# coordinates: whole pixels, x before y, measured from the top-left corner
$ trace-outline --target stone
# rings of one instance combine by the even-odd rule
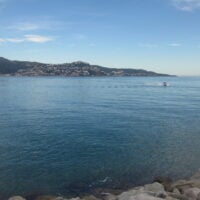
[[[188,181],[184,180],[179,180],[175,182],[172,184],[173,191],[175,188],[177,189],[182,193],[183,193],[183,189],[186,189],[191,187],[191,185],[188,185]]]
[[[163,185],[157,182],[153,182],[155,183],[145,185],[144,188],[145,191],[152,194],[153,195],[157,197],[164,198],[166,198],[167,194],[165,190]]]
[[[190,189],[186,189],[184,192],[184,195],[188,197],[189,198],[196,200],[198,196],[200,193],[200,189],[198,188],[188,188]]]
[[[200,195],[199,193],[196,200],[200,200]]]
[[[161,198],[155,197],[145,193],[142,193],[137,195],[130,197],[132,198],[126,199],[129,200],[163,200]]]
[[[68,200],[66,198],[60,197],[56,197],[55,200]]]
[[[60,200],[60,198],[61,198],[63,197],[59,197],[49,195],[45,195],[43,196],[39,196],[35,199],[38,200],[57,200],[58,197],[59,199]]]
[[[176,188],[183,194],[185,190],[188,190],[186,189],[197,187],[195,188],[200,188],[200,180],[196,179],[192,179],[194,180],[182,180],[176,181],[176,182],[172,184],[173,189]]]
[[[190,179],[190,180],[199,179],[200,181],[200,171],[199,171],[193,175]]]
[[[139,192],[140,191],[138,190],[133,189],[128,191],[121,193],[123,194],[118,195],[117,199],[120,200],[127,200],[136,195],[139,193],[141,193],[145,191],[144,190],[140,190],[141,191]]]
[[[74,197],[76,198],[72,198],[69,200],[81,200],[81,198],[79,197]]]
[[[154,182],[157,182],[163,185],[165,190],[171,192],[172,191],[172,187],[171,186],[173,182],[171,178],[167,177],[158,177],[156,178],[155,178]]]
[[[101,196],[103,200],[115,200],[118,198],[116,196],[110,193],[101,193]]]
[[[167,195],[166,200],[179,200],[170,196],[168,196]]]
[[[20,196],[14,196],[12,197],[11,197],[7,200],[26,200],[26,199]]]
[[[172,192],[172,193],[180,195],[178,194],[181,194],[179,190],[176,188],[174,188]]]
[[[93,195],[88,195],[90,196],[86,196],[81,200],[101,200]],[[74,200],[79,200],[77,199],[73,199]],[[72,200],[72,199],[71,199],[71,200]]]
[[[153,182],[155,183],[145,185],[144,188],[145,191],[153,192],[154,193],[165,192],[164,187],[163,185],[157,182]]]
[[[187,196],[186,198],[186,196],[181,194],[176,194],[172,193],[170,194],[169,195],[169,196],[175,199],[182,200],[189,200]]]

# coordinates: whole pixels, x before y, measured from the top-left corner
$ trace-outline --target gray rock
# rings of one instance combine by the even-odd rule
[[[154,193],[165,192],[164,187],[163,185],[157,182],[154,183],[145,185],[144,188],[145,191],[153,192]]]
[[[179,200],[170,196],[168,196],[167,195],[166,200]]]
[[[166,198],[167,194],[165,190],[164,191],[164,186],[161,184],[157,182],[154,183],[145,185],[144,188],[145,191],[148,192],[157,197],[164,198]]]
[[[188,197],[189,198],[196,200],[198,196],[200,193],[200,189],[198,188],[188,188],[190,189],[186,189],[184,192],[184,195]]]
[[[105,200],[115,200],[118,198],[116,196],[110,193],[101,193],[102,199]]]
[[[26,199],[20,196],[14,196],[12,197],[11,197],[7,200],[26,200]]]
[[[182,180],[176,181],[176,182],[172,184],[173,189],[176,188],[183,194],[185,190],[189,189],[190,188],[195,188],[193,187],[198,188],[200,188],[200,180],[198,179],[194,179],[192,180]]]
[[[200,171],[199,171],[193,175],[190,179],[190,180],[199,179],[200,181]]]
[[[180,191],[176,188],[174,188],[172,192],[172,193],[180,195],[181,194]]]
[[[39,196],[35,199],[38,200],[57,200],[55,199],[59,197],[48,195],[42,195],[44,196]]]
[[[130,199],[134,196],[136,195],[144,192],[144,191],[143,187],[142,189],[137,189],[139,190],[134,189],[124,192],[119,195],[118,195],[117,199],[120,200],[126,200]]]
[[[128,199],[126,200],[163,200],[161,198],[155,197],[145,193],[142,193],[131,197]]]
[[[69,200],[81,200],[81,198],[79,197],[75,197],[77,198],[72,198]]]
[[[200,195],[199,193],[196,200],[200,200]]]
[[[88,195],[90,196],[86,196],[81,200],[101,200],[98,198],[93,195]],[[78,199],[79,198],[75,198],[70,200],[80,200],[80,198]]]
[[[173,193],[169,194],[169,197],[171,197],[175,199],[182,200],[189,200],[187,196],[186,198],[186,196],[181,194],[176,194]]]
[[[66,198],[62,197],[56,197],[55,200],[68,200]]]
[[[167,177],[158,177],[156,178],[155,178],[154,182],[157,182],[163,185],[165,190],[171,192],[172,191],[172,187],[171,186],[173,182],[171,178]]]

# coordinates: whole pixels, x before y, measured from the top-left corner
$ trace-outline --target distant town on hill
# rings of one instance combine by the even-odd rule
[[[111,68],[104,67],[96,65],[92,65],[88,63],[80,61],[76,62],[59,64],[48,64],[36,62],[20,61],[14,61],[6,59],[7,58],[0,57],[0,75],[3,76],[57,76],[76,77],[83,76],[87,77],[92,76],[169,76],[171,75],[158,73],[141,69]]]

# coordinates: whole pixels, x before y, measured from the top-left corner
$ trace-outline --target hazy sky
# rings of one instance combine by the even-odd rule
[[[51,63],[58,63],[75,61],[80,60],[109,67],[118,67],[141,68],[167,73],[182,75],[200,75],[200,0],[0,0],[0,55],[9,59],[41,61]]]

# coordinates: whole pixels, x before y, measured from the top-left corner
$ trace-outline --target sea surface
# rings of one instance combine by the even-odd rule
[[[200,77],[128,77],[80,78],[44,77],[0,77],[0,194],[10,195],[17,194],[23,195],[44,194],[75,195],[98,188],[120,188],[143,184],[151,181],[158,176],[169,176],[173,178],[183,178],[191,175],[200,168]],[[170,85],[166,87],[161,86],[163,81],[167,81]]]

